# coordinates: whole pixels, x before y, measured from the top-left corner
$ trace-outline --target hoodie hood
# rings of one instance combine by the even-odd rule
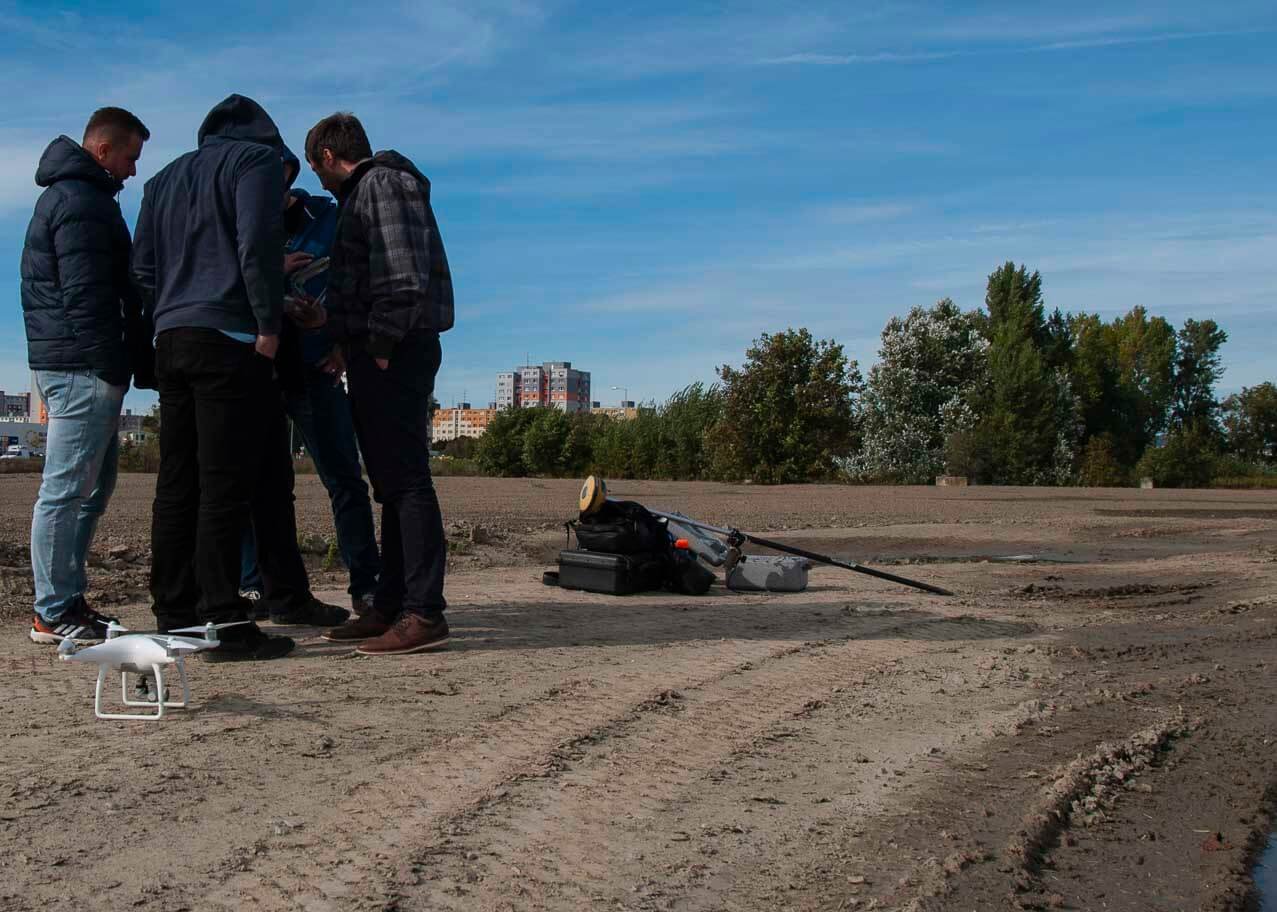
[[[301,165],[298,157],[281,141],[282,155],[285,171],[285,181],[286,189],[290,188],[300,174]]]
[[[99,186],[112,195],[119,193],[124,185],[99,164],[83,146],[62,134],[50,143],[41,157],[35,177],[36,184],[41,187],[48,187],[60,180],[82,180]]]
[[[375,153],[371,161],[373,165],[380,165],[411,174],[424,185],[427,197],[429,197],[430,181],[409,159],[394,150],[386,150]]]
[[[373,157],[362,161],[344,182],[338,195],[342,200],[346,199],[365,174],[374,167],[381,166],[408,173],[422,184],[428,203],[431,185],[428,178],[407,158],[394,150],[385,150],[375,153]]]
[[[283,153],[286,149],[276,125],[267,112],[253,100],[237,94],[233,94],[211,109],[198,130],[198,143],[202,148],[207,142],[219,139],[251,142],[269,146]]]

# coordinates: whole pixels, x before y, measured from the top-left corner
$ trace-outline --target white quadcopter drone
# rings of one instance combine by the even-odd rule
[[[189,686],[184,666],[184,658],[188,655],[214,648],[218,645],[218,630],[247,622],[235,622],[182,628],[166,633],[128,633],[128,629],[112,621],[108,626],[105,642],[79,650],[70,639],[64,639],[57,649],[62,660],[96,664],[98,672],[94,703],[95,717],[102,719],[137,720],[158,720],[163,718],[166,708],[187,708],[190,698]],[[130,707],[154,707],[154,713],[109,713],[102,710],[103,687],[110,669],[120,671],[122,703]],[[144,686],[149,678],[154,678],[155,700],[129,699],[128,678],[130,674],[137,675]],[[175,665],[182,688],[181,701],[168,701],[162,668]],[[201,638],[179,634],[203,634]]]

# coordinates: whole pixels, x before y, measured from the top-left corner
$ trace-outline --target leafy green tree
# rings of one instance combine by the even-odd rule
[[[1249,463],[1270,465],[1277,464],[1277,387],[1269,381],[1254,387],[1243,388],[1241,392],[1228,397],[1222,404],[1223,426],[1229,453],[1234,456]]]
[[[451,458],[462,459],[470,459],[476,456],[479,444],[479,439],[466,436],[460,436],[452,440],[441,443],[442,452]]]
[[[1151,477],[1159,487],[1205,487],[1214,478],[1220,456],[1218,432],[1207,422],[1200,420],[1175,426],[1171,429],[1163,446],[1149,448],[1139,462],[1136,472],[1142,477]]]
[[[856,363],[847,359],[841,346],[829,340],[815,341],[808,329],[789,330],[774,334],[763,334],[747,351],[745,364],[739,369],[724,365],[718,369],[723,386],[723,415],[709,433],[709,450],[714,472],[722,477],[748,478],[765,484],[811,481],[833,476],[837,459],[851,455],[857,448],[856,404],[863,385]]]
[[[603,422],[610,420],[604,415],[587,412],[577,412],[568,416],[570,428],[562,449],[561,462],[564,473],[571,477],[582,477],[591,473],[594,468],[594,443]]]
[[[1173,391],[1176,333],[1167,321],[1159,317],[1149,317],[1143,307],[1136,307],[1123,316],[1106,324],[1095,314],[1078,314],[1069,318],[1074,341],[1070,377],[1079,401],[1086,438],[1105,436],[1111,445],[1113,458],[1126,469],[1132,469],[1147,447],[1166,426]]]
[[[1056,308],[1046,320],[1042,333],[1042,351],[1048,367],[1053,370],[1068,370],[1071,366],[1073,358],[1074,337],[1069,317]]]
[[[978,312],[963,312],[947,297],[930,308],[914,307],[905,318],[892,317],[882,332],[878,363],[871,369],[860,406],[864,441],[860,452],[846,463],[848,474],[860,480],[924,484],[945,469],[945,444],[953,433],[968,429],[975,421],[968,402],[987,383],[989,342],[980,333],[981,323]]]
[[[503,477],[521,477],[527,475],[529,471],[523,460],[524,436],[528,428],[543,409],[510,408],[501,411],[492,419],[480,440],[477,456],[480,467],[485,474]]]
[[[1212,428],[1217,421],[1219,405],[1215,395],[1215,387],[1224,373],[1219,350],[1227,340],[1227,334],[1211,319],[1200,321],[1188,319],[1178,334],[1175,367],[1172,421],[1177,426],[1196,424]]]
[[[596,427],[592,442],[592,456],[594,470],[609,478],[635,478],[634,465],[632,458],[631,421],[604,417]]]
[[[659,444],[655,471],[658,477],[679,480],[693,480],[701,478],[708,472],[705,445],[708,432],[722,417],[724,400],[721,388],[717,385],[708,386],[697,382],[673,394],[658,410],[660,423]]]
[[[1053,366],[1046,349],[1053,351],[1051,357],[1068,361],[1072,338],[1060,335],[1064,317],[1059,317],[1054,335],[1045,318],[1040,274],[1008,262],[989,276],[986,293],[989,381],[986,388],[973,394],[972,411],[980,417],[973,431],[955,436],[949,461],[951,470],[975,476],[978,480],[1004,484],[1037,484],[1068,481],[1074,471],[1075,449],[1080,432],[1076,398],[1064,368]]]
[[[522,462],[529,474],[554,476],[560,473],[564,468],[563,458],[571,429],[571,424],[566,413],[554,408],[536,409],[536,414],[523,433]]]
[[[999,328],[994,336],[989,355],[989,391],[978,432],[988,450],[986,462],[991,481],[1002,484],[1040,484],[1051,480],[1057,441],[1056,382],[1031,337],[1022,336],[1018,325],[1010,323]]]
[[[987,278],[985,305],[988,317],[987,337],[992,340],[999,328],[1010,327],[1015,337],[1029,339],[1040,349],[1045,348],[1047,332],[1044,310],[1041,275],[1036,271],[1029,275],[1025,266],[1008,261]]]
[[[1098,487],[1114,487],[1129,484],[1129,471],[1119,462],[1112,438],[1107,433],[1089,438],[1084,448],[1078,475],[1078,483],[1083,486]]]

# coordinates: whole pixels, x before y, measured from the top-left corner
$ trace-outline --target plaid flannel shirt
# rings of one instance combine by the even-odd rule
[[[354,184],[342,201],[330,262],[327,298],[330,334],[339,341],[362,345],[376,357],[390,357],[396,343],[413,330],[444,332],[454,325],[454,303],[451,277],[440,233],[430,202],[430,182],[398,153],[383,152],[361,165],[353,176]]]

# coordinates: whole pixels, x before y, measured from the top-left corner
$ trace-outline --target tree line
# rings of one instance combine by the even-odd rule
[[[818,481],[923,484],[940,474],[964,475],[977,484],[1126,485],[1149,476],[1160,486],[1202,486],[1218,480],[1277,483],[1277,387],[1268,382],[1219,401],[1215,389],[1223,373],[1220,350],[1228,335],[1212,320],[1187,319],[1180,328],[1138,306],[1110,321],[1092,313],[1046,313],[1041,275],[1009,262],[990,274],[983,308],[964,312],[950,298],[891,319],[882,332],[879,359],[865,377],[836,341],[818,340],[803,328],[763,335],[748,348],[742,367],[720,366],[716,384],[691,384],[664,402],[641,405],[632,420],[538,408],[502,410],[478,441],[452,441],[445,452],[487,474],[580,476],[593,472],[613,477],[794,483]]]

